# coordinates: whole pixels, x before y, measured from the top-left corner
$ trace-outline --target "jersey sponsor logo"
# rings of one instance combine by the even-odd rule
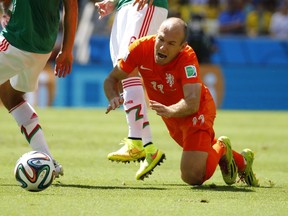
[[[140,67],[140,69],[144,70],[148,70],[152,71],[152,69],[144,67],[142,64]]]
[[[188,65],[190,66],[186,66],[185,69],[186,77],[188,78],[192,78],[197,76],[197,74],[196,67],[193,65]]]

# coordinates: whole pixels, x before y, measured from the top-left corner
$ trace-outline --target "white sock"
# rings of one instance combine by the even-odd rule
[[[20,127],[22,133],[34,151],[38,151],[43,152],[47,154],[52,158],[52,156],[50,152],[47,144],[44,137],[44,134],[39,123],[39,119],[35,111],[31,105],[29,103],[25,101],[25,102],[21,103],[9,111],[15,119]]]
[[[152,137],[149,123],[147,115],[147,109],[144,92],[142,84],[140,77],[132,77],[126,79],[122,81],[123,89],[123,94],[124,102],[123,106],[126,114],[126,118],[128,126],[129,131],[128,132],[128,137],[142,138],[143,145],[144,144],[152,141]]]
[[[145,108],[143,112],[144,114],[145,112],[143,120],[142,137],[142,142],[144,145],[148,143],[152,143],[152,136],[151,129],[147,114],[147,107],[145,102]]]

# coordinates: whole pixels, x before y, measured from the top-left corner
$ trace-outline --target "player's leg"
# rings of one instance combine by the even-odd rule
[[[137,161],[144,160],[146,155],[145,156],[145,151],[143,147],[142,140],[142,128],[145,127],[144,121],[144,117],[143,112],[146,111],[146,105],[144,108],[141,103],[144,93],[137,94],[143,90],[141,82],[140,77],[134,77],[125,80],[124,88],[122,94],[125,99],[129,98],[129,102],[124,100],[123,106],[126,116],[128,127],[128,138],[123,139],[120,144],[123,144],[123,147],[116,151],[108,154],[108,159],[112,161],[124,162],[124,163],[132,161]],[[127,90],[133,87],[133,91]],[[133,121],[133,125],[129,124]],[[152,140],[148,140],[151,142],[152,144]]]
[[[212,128],[206,130],[197,130],[193,131],[193,127],[189,129],[188,124],[186,132],[184,130],[184,141],[182,145],[183,150],[182,155],[180,167],[181,169],[181,174],[182,180],[188,184],[193,185],[201,185],[213,175],[220,159],[224,155],[226,150],[225,146],[222,146],[222,148],[216,149],[211,148],[211,143],[214,138],[214,132]]]
[[[235,151],[233,151],[233,155],[235,159],[236,163],[238,167],[238,173],[240,180],[245,181],[248,186],[259,187],[259,181],[253,171],[252,168],[253,163],[254,159],[254,153],[252,150],[248,149],[244,149],[240,154]]]
[[[120,143],[123,147],[116,151],[108,154],[108,159],[112,161],[124,162],[137,161],[141,160],[145,158],[145,152],[142,143],[142,138],[140,133],[137,134],[133,132],[137,131],[135,126],[129,125],[129,120],[126,113],[126,118],[128,125],[128,137],[123,139]],[[128,5],[127,5],[117,11],[115,15],[114,20],[111,31],[110,40],[110,53],[113,64],[113,66],[116,66],[119,57],[120,49],[126,49],[121,51],[124,53],[128,50],[129,41],[124,43],[123,39],[125,35],[126,27],[128,24],[129,17],[129,13]],[[120,92],[123,92],[122,83],[119,83]],[[140,119],[137,123],[141,123]],[[136,129],[134,131],[131,130]]]
[[[45,140],[43,132],[40,125],[38,116],[34,109],[29,103],[25,101],[23,97],[25,92],[33,91],[36,87],[39,74],[41,70],[44,66],[49,57],[49,54],[42,55],[23,52],[11,46],[10,46],[8,50],[13,62],[16,58],[19,65],[15,64],[11,67],[11,63],[8,62],[12,60],[6,59],[5,63],[1,64],[1,70],[3,69],[6,71],[14,71],[14,67],[21,71],[19,74],[14,76],[9,80],[1,84],[0,89],[0,97],[3,103],[3,104],[15,119],[21,129],[22,134],[24,135],[33,150],[42,152],[46,153],[53,158],[50,152],[47,144]],[[56,171],[58,175],[61,174],[63,175],[63,170],[61,165],[60,165],[54,160]],[[25,59],[21,55],[25,53]],[[23,58],[25,61],[21,62]],[[0,62],[2,59],[0,57]]]
[[[156,146],[153,144],[151,135],[149,136],[143,136],[143,131],[147,130],[148,125],[148,121],[145,119],[144,114],[147,115],[146,104],[141,102],[145,101],[144,91],[142,85],[141,79],[138,77],[132,77],[122,81],[123,91],[123,98],[129,98],[129,100],[124,100],[123,106],[128,118],[127,122],[134,122],[135,127],[129,128],[129,132],[128,137],[135,139],[135,137],[142,137],[143,147],[138,146],[134,145],[133,148],[131,147],[130,149],[138,149],[141,157],[144,156],[145,160],[140,163],[140,167],[136,174],[136,180],[142,180],[150,174],[151,174],[154,168],[162,162],[165,157],[165,155],[162,151],[158,150]],[[137,92],[141,92],[141,94],[135,94],[135,90]],[[129,127],[132,126],[128,123]],[[149,131],[150,135],[152,133]]]
[[[152,135],[148,119],[146,102],[144,92],[142,85],[132,85],[123,92],[123,98],[127,103],[124,102],[124,107],[128,128],[128,138],[124,138],[124,146],[117,151],[113,152],[108,155],[108,159],[114,161],[120,161],[125,162],[139,160],[145,158],[145,152],[147,148],[149,152],[155,151],[153,153],[157,150],[152,141]],[[114,67],[116,65],[118,59],[126,54],[129,44],[140,37],[146,35],[149,30],[151,23],[158,28],[163,20],[167,17],[167,13],[158,12],[158,8],[155,14],[155,7],[150,7],[146,6],[143,10],[138,11],[131,4],[124,7],[116,13],[111,33],[110,42],[110,51]],[[138,72],[136,69],[126,81],[127,83],[134,82],[141,84],[141,80],[138,76]],[[131,107],[136,107],[136,109],[141,106],[141,119],[136,114],[134,110],[130,111]],[[146,146],[145,151],[143,151],[142,143]],[[162,14],[160,17],[156,14]],[[153,31],[154,27],[149,31]]]
[[[247,184],[247,185],[251,186],[258,187],[260,186],[259,181],[256,177],[256,176],[253,171],[252,168],[253,163],[254,159],[254,153],[252,150],[248,149],[244,149],[241,153],[243,156],[245,160],[246,164],[246,166],[244,170],[240,170],[239,172],[239,176],[241,180],[245,179],[244,180]]]
[[[223,156],[219,162],[219,164],[222,174],[224,181],[229,185],[235,183],[237,170],[238,170],[238,174],[240,178],[240,180],[242,180],[248,184],[246,185],[257,187],[259,186],[258,180],[253,172],[252,167],[254,159],[254,154],[252,150],[248,149],[244,149],[241,153],[241,154],[233,150],[232,151],[231,143],[229,138],[225,136],[222,136],[217,139],[219,140],[213,145],[213,149],[217,149],[221,148],[222,143],[223,144],[228,147],[227,148],[225,156]],[[230,163],[228,162],[231,161]]]
[[[136,92],[132,89],[129,90],[137,97],[141,98],[140,103],[143,108],[143,127],[137,129],[142,131],[142,140],[146,155],[145,160],[141,162],[139,170],[136,173],[136,180],[142,180],[150,175],[156,166],[160,165],[166,157],[164,153],[156,147],[152,140],[152,136],[150,124],[148,118],[147,110],[146,99],[143,88],[142,86],[142,91]],[[138,21],[130,24],[134,24],[135,34],[133,35],[137,36],[137,31],[138,29],[139,36],[134,38],[140,38],[147,35],[156,34],[162,22],[167,18],[168,14],[168,10],[153,6],[149,8],[146,4],[145,9],[141,10],[142,16],[136,16]],[[133,125],[133,121],[128,121],[128,125]],[[125,98],[124,96],[124,102],[125,100],[129,101],[129,97]],[[133,37],[129,40],[132,42]]]
[[[207,157],[208,159],[208,153],[203,151],[183,151],[182,154],[180,166],[181,173],[181,177],[184,182],[190,185],[202,185],[205,180],[206,172],[206,162],[208,162]],[[216,168],[217,164],[215,167]]]
[[[236,181],[237,174],[238,170],[238,168],[235,162],[233,155],[231,143],[229,138],[225,136],[222,136],[218,138],[217,142],[213,146],[214,149],[225,148],[226,148],[225,154],[222,155],[224,156],[220,158],[219,164],[221,171],[223,179],[227,185],[231,185],[235,183]]]
[[[52,158],[53,158],[50,152],[41,127],[38,116],[36,112],[30,104],[23,99],[24,93],[16,90],[12,88],[9,81],[8,81],[0,86],[0,96],[4,106],[7,108],[18,124],[20,128],[22,133],[30,145],[33,150],[43,152],[47,154]],[[58,175],[60,174],[63,175],[63,167],[54,160],[56,170]],[[2,94],[3,91],[6,94]]]

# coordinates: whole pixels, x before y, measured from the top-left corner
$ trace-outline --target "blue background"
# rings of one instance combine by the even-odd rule
[[[216,38],[217,51],[212,55],[212,63],[217,65],[221,68],[223,79],[223,101],[217,108],[224,109],[272,110],[284,110],[288,109],[288,41],[274,40],[269,38],[226,37]],[[90,43],[91,49],[90,60],[91,64],[85,65],[80,65],[74,64],[72,74],[64,79],[57,79],[56,97],[54,102],[54,106],[83,107],[106,107],[107,103],[103,90],[103,81],[112,68],[109,52],[109,38],[105,37],[93,37]]]

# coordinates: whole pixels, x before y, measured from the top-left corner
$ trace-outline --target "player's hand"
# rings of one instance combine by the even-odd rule
[[[5,28],[8,23],[10,19],[10,16],[7,14],[3,14],[1,17],[1,24],[2,28]]]
[[[110,0],[105,0],[101,2],[97,2],[96,1],[95,6],[97,9],[99,15],[99,19],[101,19],[105,16],[109,15],[110,14],[114,11],[115,7],[115,2],[114,2]]]
[[[133,6],[134,6],[138,3],[137,11],[142,10],[147,2],[149,1],[147,0],[136,0],[133,2]],[[150,0],[149,2],[149,6],[151,6],[153,2],[153,0]]]
[[[168,106],[166,106],[158,102],[151,100],[150,99],[149,104],[150,108],[155,111],[156,111],[156,114],[162,117],[163,117],[167,118],[172,117],[172,113]]]
[[[69,75],[72,69],[72,65],[73,59],[72,53],[71,55],[69,55],[64,52],[60,51],[57,56],[55,60],[54,74],[60,78],[62,77],[64,78],[68,73]]]
[[[116,97],[112,99],[109,101],[109,104],[106,110],[105,114],[107,114],[112,110],[116,110],[114,109],[118,108],[123,104],[124,100],[122,97]]]

